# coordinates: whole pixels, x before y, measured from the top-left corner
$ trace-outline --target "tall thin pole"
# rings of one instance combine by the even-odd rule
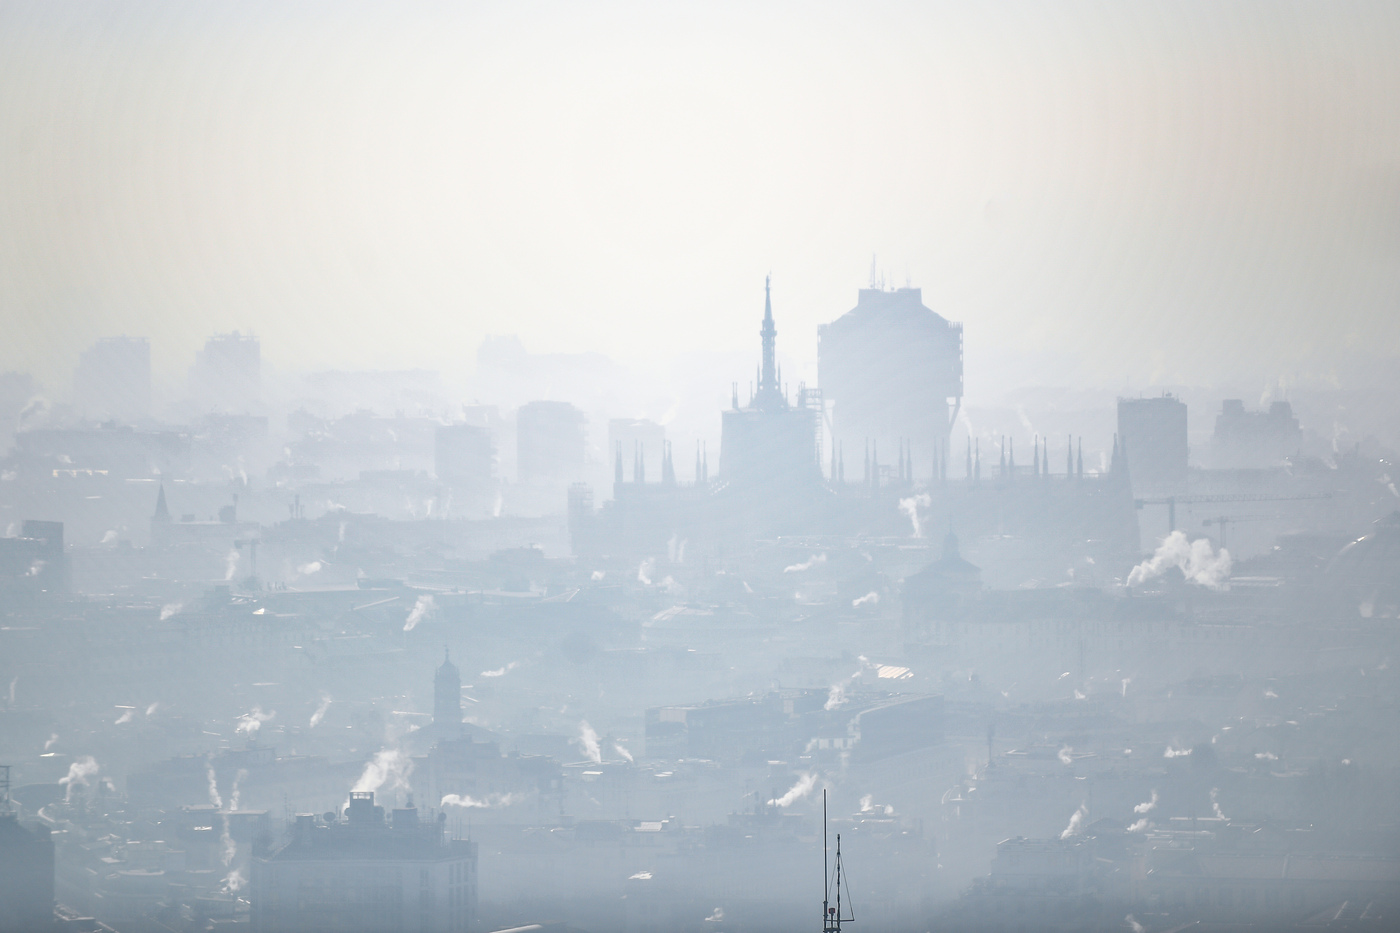
[[[823,792],[823,882],[824,886],[823,899],[823,909],[822,916],[823,930],[827,929],[828,919],[829,889],[828,870],[827,825],[827,791],[824,787]]]

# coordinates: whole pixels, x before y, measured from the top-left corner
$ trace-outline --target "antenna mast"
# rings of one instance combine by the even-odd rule
[[[827,821],[827,791],[823,789],[823,856],[824,878],[823,913],[822,933],[840,933],[843,921],[854,921],[854,916],[847,918],[842,915],[841,888],[843,881],[840,834],[836,835],[835,878],[836,899],[834,907],[830,902],[832,878],[828,872]]]

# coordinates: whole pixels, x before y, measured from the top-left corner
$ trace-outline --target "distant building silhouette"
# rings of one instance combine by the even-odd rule
[[[752,400],[742,408],[738,406],[737,389],[734,394],[734,408],[722,414],[722,442],[719,478],[738,494],[752,496],[755,501],[771,504],[801,495],[811,495],[821,482],[817,433],[819,410],[809,406],[809,399],[804,387],[800,387],[796,404],[790,402],[780,380],[775,351],[776,329],[773,317],[769,284],[765,281],[765,311],[761,329],[762,359]]]
[[[423,933],[466,933],[474,925],[477,901],[477,857],[474,843],[445,838],[446,814],[421,821],[416,807],[395,808],[387,822],[382,807],[375,805],[373,792],[352,792],[343,818],[320,819],[311,814],[298,814],[290,841],[254,863],[251,890],[251,926],[255,933],[297,933],[304,930],[364,931],[413,930]]]
[[[1301,440],[1300,424],[1287,401],[1274,401],[1267,411],[1247,411],[1240,399],[1223,400],[1221,412],[1217,417],[1210,447],[1212,466],[1219,469],[1243,469],[1280,466],[1284,460],[1297,454]]]
[[[946,462],[949,430],[963,396],[962,324],[951,322],[923,305],[920,288],[885,289],[873,287],[859,290],[857,306],[834,321],[819,328],[818,368],[821,393],[832,406],[833,441],[858,452],[867,440],[888,456],[906,445],[915,477],[932,477],[940,462]]]
[[[55,849],[48,827],[42,824],[33,826],[22,825],[13,813],[0,812],[0,933],[23,933],[54,929]],[[0,802],[8,809],[8,800],[0,796]]]
[[[228,412],[247,411],[256,406],[261,394],[261,368],[260,343],[257,337],[234,332],[210,337],[202,350],[198,352],[189,377],[191,395],[198,406],[205,410],[211,409]]]
[[[78,408],[89,416],[103,420],[134,421],[149,414],[151,405],[151,366],[149,341],[143,337],[118,336],[101,339],[82,354],[74,376],[74,395]]]
[[[1171,492],[1182,489],[1186,483],[1188,462],[1187,423],[1187,406],[1171,394],[1155,398],[1119,398],[1118,403],[1118,439],[1126,454],[1126,466],[1134,492],[1164,491]]]
[[[663,426],[652,421],[640,419],[611,419],[608,424],[608,450],[615,454],[620,449],[628,469],[627,478],[635,482],[644,481],[656,482],[661,479],[666,431]]]

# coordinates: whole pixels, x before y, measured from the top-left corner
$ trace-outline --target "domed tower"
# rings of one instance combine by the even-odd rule
[[[444,663],[436,670],[434,688],[434,702],[433,723],[434,727],[457,729],[462,723],[461,694],[461,680],[458,668],[451,662],[449,653],[446,648]]]

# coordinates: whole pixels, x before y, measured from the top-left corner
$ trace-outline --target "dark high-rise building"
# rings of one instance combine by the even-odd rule
[[[1126,464],[1134,492],[1177,491],[1185,486],[1188,464],[1187,405],[1169,394],[1156,398],[1118,399],[1118,438],[1126,453]]]
[[[569,403],[556,401],[535,401],[523,405],[517,412],[517,473],[520,482],[542,484],[575,482],[583,479],[586,444],[584,413]]]
[[[54,929],[55,850],[49,829],[44,825],[22,826],[14,814],[0,811],[0,933],[24,933]],[[8,808],[8,799],[0,796],[0,802]]]
[[[1242,469],[1278,466],[1287,458],[1297,454],[1301,439],[1300,425],[1287,401],[1274,401],[1267,411],[1247,411],[1242,400],[1223,400],[1221,412],[1217,417],[1210,447],[1211,466],[1221,469]]]
[[[236,332],[211,336],[197,356],[190,374],[190,390],[196,404],[205,409],[213,409],[228,412],[247,411],[258,402],[261,391],[260,341],[254,336]]]
[[[82,354],[74,376],[74,394],[79,409],[90,416],[105,420],[133,421],[149,414],[151,401],[151,369],[149,341],[143,337],[120,336],[101,339]]]
[[[819,382],[823,398],[831,404],[833,443],[840,444],[845,455],[858,456],[868,441],[889,457],[902,448],[912,454],[914,475],[924,477],[933,476],[935,456],[946,456],[949,430],[963,395],[962,324],[951,322],[923,305],[920,288],[902,288],[889,291],[875,287],[859,290],[857,306],[836,320],[819,328]]]
[[[754,396],[746,407],[739,408],[736,387],[733,410],[723,412],[720,480],[740,493],[753,492],[768,501],[788,499],[795,494],[806,493],[821,480],[817,434],[819,411],[811,406],[805,388],[799,388],[797,404],[790,403],[781,385],[775,352],[776,329],[772,313],[770,287],[765,282],[765,312],[761,329],[762,357]]]

